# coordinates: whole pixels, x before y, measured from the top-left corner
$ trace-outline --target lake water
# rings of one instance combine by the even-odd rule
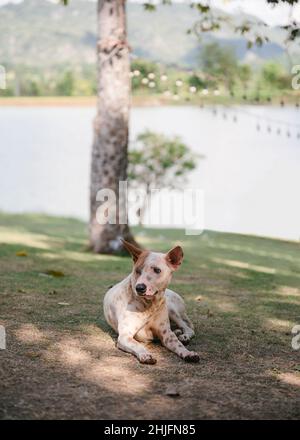
[[[300,205],[299,200],[300,178],[300,139],[296,137],[300,130],[287,124],[299,124],[299,110],[292,108],[255,107],[230,108],[226,110],[218,108],[216,116],[209,107],[204,109],[189,106],[133,108],[131,116],[130,129],[131,138],[146,128],[170,135],[180,135],[193,150],[206,156],[200,161],[197,169],[190,175],[189,184],[194,187],[200,187],[204,190],[205,229],[252,234],[298,240],[300,236]],[[94,108],[39,108],[35,107],[27,108],[0,107],[0,210],[11,212],[39,212],[88,219],[88,199],[90,156],[92,140],[92,122],[95,112]],[[260,131],[255,127],[260,124]]]

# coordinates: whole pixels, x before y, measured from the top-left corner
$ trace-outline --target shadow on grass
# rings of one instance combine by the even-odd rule
[[[191,347],[201,353],[200,365],[188,365],[157,344],[151,344],[150,349],[158,360],[157,366],[142,366],[132,356],[115,349],[116,337],[105,321],[102,310],[103,295],[110,286],[124,278],[132,268],[130,258],[92,255],[82,251],[86,236],[85,225],[77,221],[40,216],[12,216],[0,214],[0,236],[3,243],[0,247],[1,274],[0,309],[0,323],[6,326],[8,337],[8,350],[1,352],[0,363],[1,386],[0,413],[3,418],[176,418],[180,419],[205,418],[296,418],[300,416],[299,395],[300,382],[298,354],[291,349],[291,329],[300,319],[299,259],[296,255],[299,248],[297,244],[237,235],[206,232],[200,237],[185,237],[182,231],[135,229],[141,243],[157,250],[165,251],[178,242],[185,248],[185,261],[180,270],[174,277],[172,287],[184,296],[190,317],[195,325],[196,335]],[[58,278],[43,275],[48,269],[62,270],[66,276]],[[166,395],[166,388],[171,385],[178,389],[180,396],[176,399]],[[17,257],[15,253],[22,249],[28,253],[27,257]]]

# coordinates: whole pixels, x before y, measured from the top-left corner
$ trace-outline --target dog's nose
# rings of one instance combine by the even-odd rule
[[[147,286],[143,283],[139,284],[136,285],[136,290],[138,294],[142,294],[146,292]]]

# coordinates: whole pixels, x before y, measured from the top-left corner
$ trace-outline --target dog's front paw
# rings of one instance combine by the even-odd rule
[[[188,352],[186,355],[185,355],[183,359],[187,362],[191,362],[195,363],[200,361],[200,357],[199,354],[193,351]]]
[[[147,364],[155,364],[157,362],[155,358],[153,358],[151,354],[147,353],[145,353],[141,355],[140,354],[139,359],[140,363]]]

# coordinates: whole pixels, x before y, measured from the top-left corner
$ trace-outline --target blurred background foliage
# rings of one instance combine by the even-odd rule
[[[191,99],[201,93],[205,95],[207,89],[215,98],[220,95],[241,98],[255,99],[258,90],[260,90],[262,99],[279,95],[283,92],[291,92],[291,75],[279,62],[269,61],[263,64],[260,69],[254,69],[248,64],[240,63],[231,48],[223,49],[216,43],[212,43],[205,46],[199,59],[199,67],[194,70],[160,64],[138,58],[132,61],[131,66],[132,86],[133,94],[145,96],[156,94],[163,94],[167,97],[173,97],[177,95],[184,99]],[[33,66],[7,66],[7,90],[1,90],[1,96],[94,96],[96,92],[96,74],[94,66],[85,65],[70,69],[69,65],[61,65],[46,69]]]
[[[132,87],[134,95],[144,96],[165,94],[166,98],[192,100],[200,96],[206,99],[244,99],[268,101],[273,97],[291,93],[291,63],[300,65],[300,50],[298,41],[286,41],[287,31],[281,26],[264,27],[261,19],[243,13],[239,18],[240,22],[234,24],[239,31],[223,25],[229,18],[222,12],[222,30],[204,31],[199,38],[194,30],[200,12],[183,4],[173,2],[172,7],[158,5],[151,14],[140,4],[129,2],[127,7],[129,40],[131,48],[132,76]],[[7,90],[0,90],[0,96],[96,96],[95,47],[97,41],[95,3],[78,0],[72,0],[67,8],[47,1],[27,0],[19,4],[9,4],[0,8],[1,31],[0,62],[7,70]],[[249,44],[250,36],[245,23],[252,23],[249,27],[256,37],[263,26],[265,34],[262,44]],[[221,12],[214,7],[213,16],[221,16]],[[204,19],[207,15],[200,11]]]

